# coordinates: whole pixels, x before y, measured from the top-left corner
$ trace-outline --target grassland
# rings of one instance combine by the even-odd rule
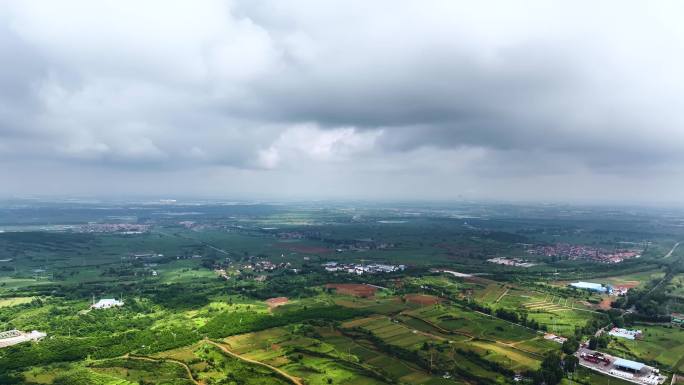
[[[73,384],[79,378],[96,385],[223,383],[231,384],[294,383],[288,375],[308,385],[457,384],[508,383],[516,372],[529,376],[539,369],[545,355],[559,352],[560,344],[542,339],[544,329],[571,337],[577,329],[586,337],[609,320],[595,312],[597,296],[565,289],[565,282],[580,277],[618,285],[637,282],[643,285],[669,271],[667,265],[654,270],[654,258],[671,243],[678,227],[667,227],[667,236],[659,235],[663,227],[650,227],[655,221],[632,222],[598,217],[565,219],[568,213],[540,219],[549,208],[471,207],[411,210],[400,206],[387,209],[309,206],[293,208],[271,205],[144,206],[48,210],[42,222],[26,217],[32,210],[0,208],[0,223],[7,232],[0,234],[0,323],[18,329],[47,331],[49,339],[0,351],[0,383]],[[532,256],[539,265],[529,269],[493,265],[485,262],[492,256],[526,257],[524,244],[562,241],[613,248],[628,242],[641,245],[646,239],[654,246],[638,260],[612,266],[583,261],[556,261],[543,256]],[[684,342],[676,330],[649,325],[644,340],[633,346],[612,342],[610,350],[680,371]],[[326,261],[357,262],[405,263],[409,267],[403,272],[360,276],[326,272],[320,264]],[[54,227],[112,221],[152,224],[151,232],[143,234],[79,233]],[[369,299],[343,295],[325,289],[329,283],[370,284],[385,287]],[[103,311],[89,311],[91,297],[125,297],[125,307]],[[580,369],[574,383],[604,384],[606,378]],[[684,281],[679,272],[668,284],[669,298],[680,296]],[[283,306],[269,309],[264,300],[282,296],[289,298]],[[477,275],[465,278],[433,272],[444,268]],[[278,267],[271,270],[256,268],[264,260]],[[227,270],[229,279],[220,278],[213,269]]]
[[[644,362],[650,362],[662,367],[678,371],[684,371],[684,329],[678,327],[660,326],[638,325],[633,327],[642,330],[643,334],[643,338],[639,340],[629,340],[620,338],[616,338],[611,341],[609,347],[609,351]]]

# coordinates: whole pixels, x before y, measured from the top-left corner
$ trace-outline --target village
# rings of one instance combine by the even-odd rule
[[[535,245],[528,248],[526,252],[531,255],[550,257],[556,257],[565,258],[571,260],[588,260],[603,263],[619,263],[629,259],[640,257],[642,251],[633,249],[616,249],[611,251],[584,245],[576,245],[561,243],[551,245]]]
[[[405,270],[406,266],[402,264],[398,265],[382,264],[375,263],[371,264],[344,263],[332,262],[327,262],[322,265],[327,272],[342,272],[359,275],[366,274],[391,273]]]

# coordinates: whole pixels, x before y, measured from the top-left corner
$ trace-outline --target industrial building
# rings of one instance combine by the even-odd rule
[[[636,373],[642,371],[646,366],[645,364],[638,362],[620,358],[616,358],[613,364],[617,369],[631,372]]]
[[[612,287],[603,285],[598,283],[584,282],[581,281],[579,282],[570,283],[569,287],[570,286],[579,289],[587,290],[601,293],[605,293],[610,294],[612,291]]]
[[[614,328],[610,330],[608,334],[615,337],[623,338],[633,340],[637,339],[641,339],[642,335],[642,331],[640,330],[633,330],[621,328]]]
[[[32,341],[37,341],[47,336],[48,334],[34,330],[28,333],[22,332],[18,330],[8,330],[10,331],[0,332],[0,348],[14,345],[25,342]]]

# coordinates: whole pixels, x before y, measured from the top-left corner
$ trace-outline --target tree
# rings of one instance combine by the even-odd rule
[[[579,343],[575,337],[571,337],[565,341],[562,346],[562,351],[566,354],[571,355],[569,354],[574,354],[579,348]]]
[[[589,341],[588,347],[592,350],[596,350],[598,346],[598,339],[595,337],[591,337]]]
[[[551,353],[545,357],[541,364],[540,368],[533,377],[533,383],[536,385],[540,385],[544,384],[549,385],[556,385],[563,379],[563,370],[561,366],[561,359],[559,355],[554,353]]]
[[[563,362],[564,370],[569,373],[570,373],[574,372],[577,367],[578,363],[579,365],[579,360],[576,356],[572,355],[566,355],[564,358]]]

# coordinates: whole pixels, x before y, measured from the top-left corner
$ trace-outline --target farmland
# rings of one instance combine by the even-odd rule
[[[615,309],[601,307],[605,296],[567,288],[567,283],[579,278],[615,286],[630,285],[634,296],[663,296],[650,302],[677,309],[683,272],[676,271],[679,253],[660,261],[661,251],[671,248],[676,227],[663,221],[657,229],[636,228],[625,222],[583,218],[551,222],[520,207],[401,208],[363,207],[351,213],[345,206],[208,205],[111,208],[104,214],[86,205],[77,209],[47,206],[33,220],[20,220],[22,209],[4,209],[0,224],[0,323],[9,329],[45,331],[49,338],[0,349],[0,383],[63,385],[82,377],[86,384],[120,385],[145,384],[203,385],[228,384],[362,385],[401,384],[507,384],[516,376],[531,384],[545,369],[547,357],[567,357],[560,343],[544,338],[546,333],[584,341],[610,323],[661,320],[648,314],[659,306],[639,309],[626,298],[610,297]],[[628,241],[652,243],[641,258],[610,266],[596,262],[553,259],[527,253],[530,244],[548,242],[549,233],[558,233],[563,241],[618,247]],[[605,349],[676,372],[684,371],[679,329],[657,324],[644,326],[644,340],[633,342],[611,340]],[[331,266],[405,265],[402,269],[362,273],[325,269]],[[494,256],[534,259],[532,267],[503,266],[486,262]],[[563,376],[587,383],[603,383],[604,377],[582,369]],[[90,309],[92,301],[104,298],[122,299],[124,306],[110,309]],[[130,225],[145,230],[129,234],[116,230]],[[470,215],[467,224],[453,214]]]

